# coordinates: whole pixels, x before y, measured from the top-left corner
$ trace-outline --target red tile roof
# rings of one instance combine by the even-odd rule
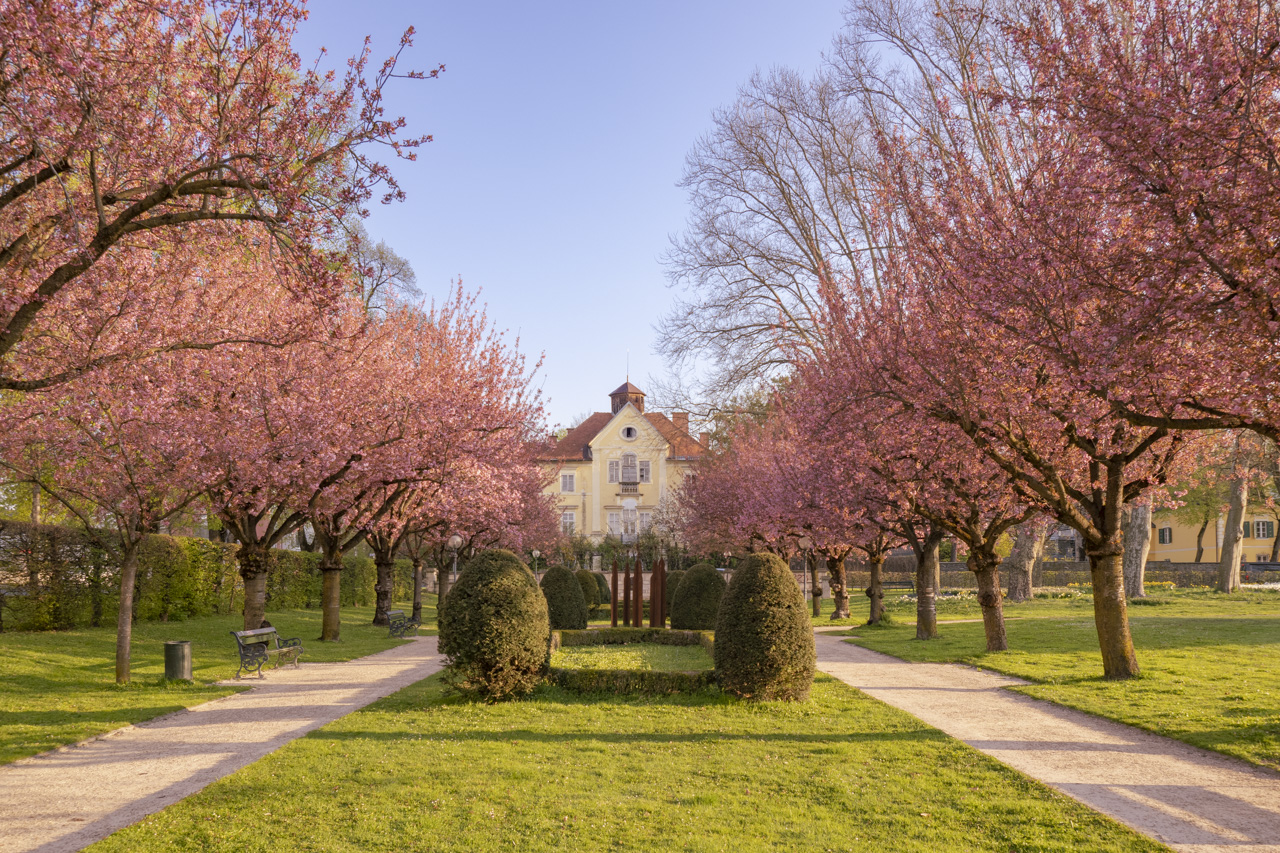
[[[609,412],[596,412],[572,429],[544,453],[539,455],[540,461],[581,461],[589,459],[588,450],[589,444],[608,424],[615,416]],[[650,422],[670,446],[669,458],[684,458],[701,456],[706,449],[693,438],[679,429],[667,416],[661,413],[644,413],[644,417]]]

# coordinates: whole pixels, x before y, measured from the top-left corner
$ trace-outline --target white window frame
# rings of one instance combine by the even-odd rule
[[[1268,520],[1253,521],[1254,529],[1254,539],[1274,539],[1274,521]]]
[[[641,533],[648,531],[652,524],[652,512],[642,511],[638,513],[639,521],[638,528]]]
[[[622,454],[620,466],[620,476],[621,482],[634,483],[639,482],[638,463],[636,454],[629,452]]]
[[[576,528],[576,512],[573,510],[563,510],[560,517],[561,533],[564,535],[573,536]]]
[[[640,460],[638,463],[639,482],[645,484],[651,483],[651,464],[649,460]]]
[[[561,484],[560,489],[561,493],[573,493],[577,489],[575,488],[576,478],[575,473],[561,473]]]
[[[623,535],[635,536],[637,532],[638,520],[638,512],[634,509],[624,509],[622,513],[622,529]]]
[[[613,535],[622,535],[622,513],[618,511],[608,511],[607,516],[608,532]]]
[[[620,466],[621,464],[619,460],[610,460],[607,464],[607,479],[609,484],[614,484],[619,482]]]

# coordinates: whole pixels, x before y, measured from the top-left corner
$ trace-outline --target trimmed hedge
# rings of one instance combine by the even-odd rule
[[[803,701],[808,698],[816,667],[816,650],[812,627],[805,600],[787,565],[773,553],[748,556],[736,570],[722,601],[716,625],[713,657],[717,682],[727,692],[750,699]]]
[[[612,595],[610,584],[608,579],[601,573],[592,573],[597,585],[598,601],[601,607],[609,605],[611,601]]]
[[[541,587],[546,599],[551,628],[556,629],[586,629],[588,620],[587,607],[582,588],[575,574],[566,568],[558,565],[547,570],[541,581]]]
[[[692,672],[628,670],[566,669],[554,668],[550,670],[550,681],[563,689],[581,693],[637,694],[648,696],[660,696],[701,691],[714,686],[715,682],[713,671]]]
[[[668,615],[672,612],[672,607],[676,591],[681,581],[686,574],[686,570],[674,570],[667,573],[666,577],[665,598],[665,609]]]
[[[673,597],[670,615],[672,628],[686,630],[710,630],[716,627],[717,615],[727,584],[719,572],[708,564],[697,564],[688,570],[680,582]]]
[[[551,645],[552,651],[565,647],[604,645],[622,645],[634,643],[648,643],[660,645],[685,646],[700,645],[711,655],[714,648],[714,637],[710,631],[687,631],[656,628],[605,627],[583,630],[557,630],[552,632]]]
[[[447,656],[449,667],[444,677],[453,688],[493,701],[524,695],[542,680],[549,663],[550,631],[546,601],[527,567],[510,551],[495,550],[478,553],[467,562],[439,607],[439,650]]]
[[[574,574],[581,587],[585,604],[589,612],[593,613],[598,610],[600,602],[599,591],[594,574],[586,569],[579,569]]]

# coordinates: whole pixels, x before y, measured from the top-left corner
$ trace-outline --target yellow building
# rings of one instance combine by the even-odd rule
[[[1195,562],[1197,548],[1197,536],[1200,532],[1200,524],[1188,524],[1177,519],[1171,513],[1157,511],[1153,516],[1153,529],[1148,561]],[[1242,560],[1248,562],[1269,561],[1276,532],[1276,518],[1256,513],[1247,513],[1244,528]],[[1220,560],[1226,518],[1225,513],[1210,519],[1201,539],[1203,550],[1200,562],[1215,563]]]
[[[669,418],[661,413],[645,413],[645,393],[628,381],[610,394],[611,411],[594,413],[556,442],[540,460],[552,480],[546,490],[557,498],[562,530],[566,535],[585,535],[596,541],[611,533],[627,542],[649,527],[661,502],[680,484],[695,460],[705,452],[706,433],[698,441],[689,434],[688,413],[676,412]]]

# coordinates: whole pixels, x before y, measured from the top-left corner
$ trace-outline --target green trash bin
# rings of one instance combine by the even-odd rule
[[[165,679],[193,681],[192,672],[191,641],[166,641],[164,650],[165,668]]]

